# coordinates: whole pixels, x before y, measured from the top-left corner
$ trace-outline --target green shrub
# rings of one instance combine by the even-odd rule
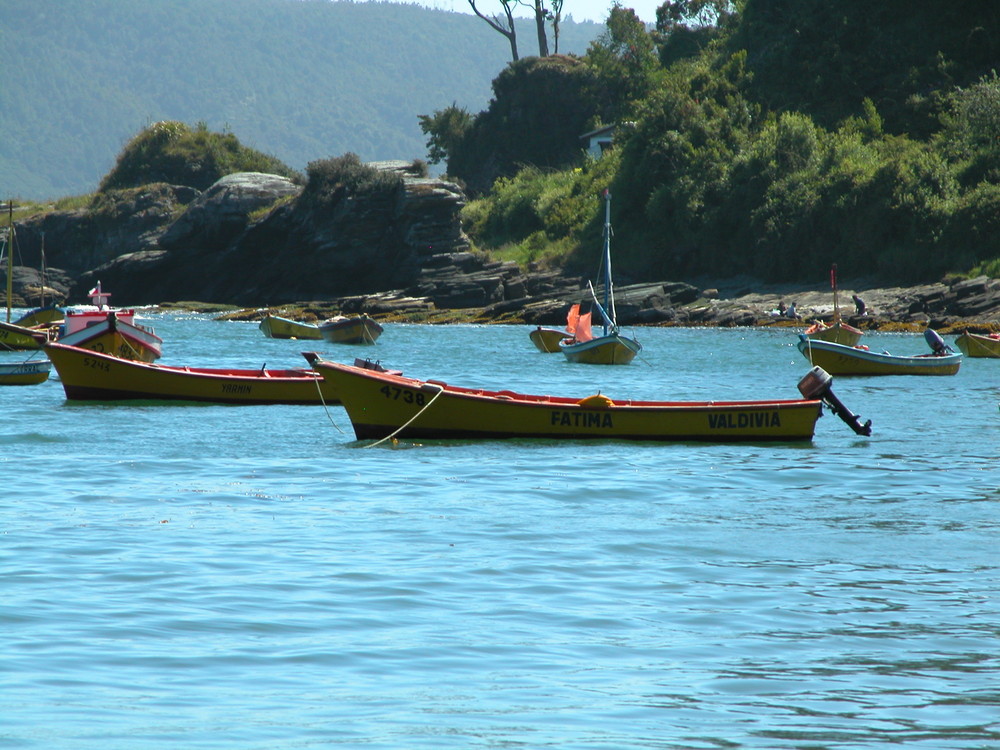
[[[114,167],[102,181],[99,192],[130,188],[158,182],[192,187],[204,191],[223,176],[237,172],[261,172],[281,175],[293,179],[302,179],[300,175],[275,158],[244,146],[232,133],[212,133],[203,122],[192,128],[177,121],[161,121],[149,126],[132,139],[119,155]]]
[[[353,153],[348,153],[338,157],[311,162],[307,166],[308,179],[301,196],[304,204],[314,206],[332,206],[348,195],[392,195],[403,183],[403,179],[399,174],[378,169],[362,163],[359,157]]]

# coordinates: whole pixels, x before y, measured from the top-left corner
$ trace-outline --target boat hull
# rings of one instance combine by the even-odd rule
[[[46,327],[36,328],[27,327],[11,323],[0,322],[0,350],[38,350],[52,338],[51,331]]]
[[[162,339],[150,329],[132,324],[117,317],[114,312],[109,312],[104,318],[88,326],[62,336],[57,339],[58,343],[97,352],[109,354],[120,358],[150,363],[159,358],[162,353]]]
[[[305,369],[271,370],[171,367],[123,359],[101,353],[56,343],[44,347],[60,378],[67,398],[75,400],[177,400],[237,404],[305,404],[338,403],[338,398],[332,388],[314,371]]]
[[[15,324],[26,327],[45,326],[62,323],[65,313],[61,308],[55,305],[48,305],[46,306],[33,309],[23,315],[15,321]]]
[[[853,347],[857,345],[863,335],[862,331],[838,320],[831,325],[817,323],[805,330],[805,335],[814,340],[821,340]]]
[[[323,338],[318,326],[271,315],[267,315],[259,324],[259,328],[266,337],[278,339],[313,340],[319,340]]]
[[[896,356],[809,338],[802,333],[798,346],[799,351],[813,364],[822,368],[832,375],[955,375],[959,370],[963,355],[959,353],[940,355]]]
[[[810,441],[822,406],[819,400],[784,400],[741,402],[613,402],[600,395],[579,399],[474,390],[377,372],[317,359],[312,365],[338,393],[351,419],[357,439],[381,439],[391,435],[416,439],[501,439],[514,438],[732,442],[749,441]]]
[[[560,343],[565,340],[571,337],[569,333],[563,330],[548,328],[543,328],[539,326],[529,332],[529,338],[539,351],[546,353],[554,353],[560,351]]]
[[[346,344],[374,344],[383,331],[382,326],[366,315],[358,317],[329,321],[320,325],[319,329],[323,339],[329,343]]]
[[[0,363],[0,385],[32,385],[44,382],[49,378],[52,363],[48,360],[28,360],[23,362],[13,363]]]
[[[973,334],[966,331],[957,337],[955,341],[956,345],[965,356],[977,358],[1000,358],[1000,338],[995,338],[983,335]]]
[[[636,341],[617,334],[612,334],[577,343],[563,343],[560,348],[569,362],[585,364],[620,365],[629,364],[641,350],[641,345]]]

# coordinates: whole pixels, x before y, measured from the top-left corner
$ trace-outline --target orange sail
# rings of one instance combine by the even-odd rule
[[[587,311],[581,313],[581,304],[574,304],[570,309],[567,315],[567,322],[566,329],[572,336],[574,341],[579,343],[593,339],[593,335],[591,327],[591,320],[592,312],[589,304],[584,303],[584,309]]]
[[[580,305],[577,304],[572,305],[567,314],[566,330],[571,336],[575,335],[577,326],[579,322],[580,310]]]
[[[580,315],[576,328],[575,337],[574,337],[577,342],[581,342],[590,341],[593,337],[591,326],[591,312],[589,311]]]

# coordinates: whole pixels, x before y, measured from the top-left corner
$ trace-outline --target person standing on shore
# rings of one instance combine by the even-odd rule
[[[856,310],[856,314],[860,316],[864,316],[867,314],[866,309],[866,304],[857,294],[853,294],[852,298],[855,304]]]

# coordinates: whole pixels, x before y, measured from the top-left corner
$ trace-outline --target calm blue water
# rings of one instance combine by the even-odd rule
[[[0,538],[0,747],[77,749],[294,748],[868,748],[886,745],[928,749],[1000,748],[1000,362],[972,359],[954,377],[838,378],[834,388],[847,406],[874,422],[874,436],[860,439],[832,415],[819,420],[815,441],[807,445],[591,444],[522,441],[365,447],[355,441],[342,408],[69,403],[56,379],[35,387],[2,388]],[[149,316],[165,342],[163,364],[299,366],[303,349],[316,349],[342,362],[367,353],[414,376],[541,393],[672,399],[797,397],[796,383],[808,368],[788,331],[639,329],[642,357],[624,369],[581,366],[533,350],[524,327],[389,326],[376,347],[265,340],[255,326],[173,314]],[[868,334],[869,343],[903,355],[925,351],[922,336]]]

